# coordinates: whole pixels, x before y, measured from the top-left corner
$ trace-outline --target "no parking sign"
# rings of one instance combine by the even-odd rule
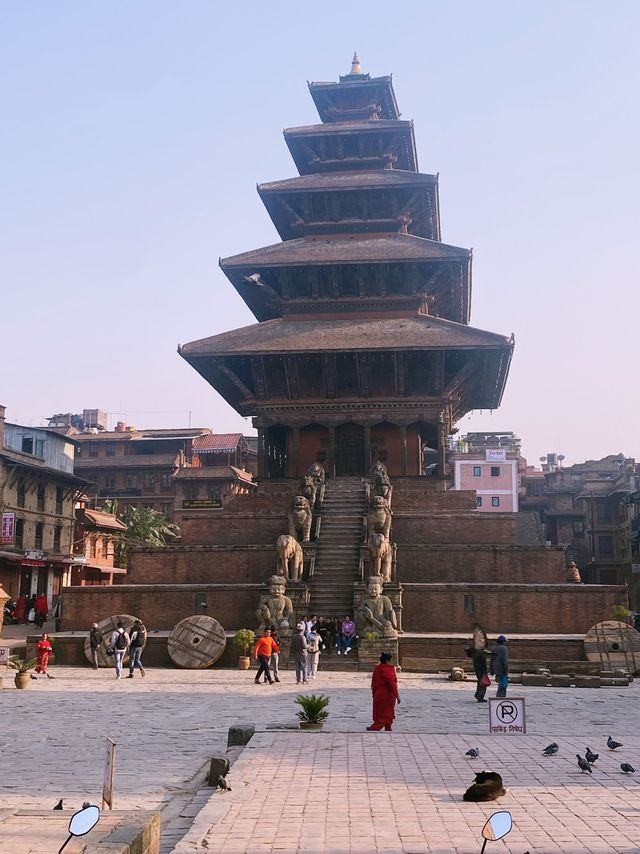
[[[526,726],[525,701],[523,697],[515,698],[489,698],[490,734],[526,734]]]

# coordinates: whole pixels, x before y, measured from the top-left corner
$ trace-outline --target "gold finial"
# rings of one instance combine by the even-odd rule
[[[353,75],[358,74],[362,74],[361,65],[360,67],[360,62],[357,51],[354,51],[351,70],[350,74]]]

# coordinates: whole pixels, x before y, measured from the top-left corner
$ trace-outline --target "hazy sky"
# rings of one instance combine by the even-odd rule
[[[547,451],[563,452],[569,462],[621,451],[640,458],[640,437],[637,428],[639,124],[639,3],[544,0],[533,2],[322,2],[107,2],[5,3],[0,3],[0,100],[4,127],[0,136],[0,326],[2,366],[0,396],[10,420],[36,424],[54,413],[98,407],[141,427],[192,425],[223,431],[251,428],[176,353],[176,345],[255,322],[217,266],[218,258],[277,242],[277,235],[255,191],[255,183],[296,175],[280,130],[318,121],[305,81],[334,79],[348,71],[354,47],[372,76],[391,73],[403,118],[414,118],[421,171],[439,174],[443,240],[474,249],[472,325],[516,337],[515,355],[502,406],[496,413],[475,413],[461,421],[460,430],[514,430],[531,462]]]

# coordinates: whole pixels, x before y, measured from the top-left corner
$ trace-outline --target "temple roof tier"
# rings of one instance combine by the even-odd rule
[[[258,185],[258,192],[281,238],[287,240],[314,234],[389,233],[407,233],[432,240],[440,240],[438,176],[394,170],[366,172],[335,175],[316,174]]]
[[[355,119],[397,119],[400,115],[392,83],[391,76],[372,78],[368,75],[353,76],[347,75],[339,82],[312,82],[308,84],[310,93],[322,121],[327,123]]]
[[[381,169],[395,168],[408,171],[418,171],[418,166],[413,121],[381,120],[366,122],[342,122],[289,128],[284,130],[284,138],[300,174],[329,171],[350,171],[374,168]]]

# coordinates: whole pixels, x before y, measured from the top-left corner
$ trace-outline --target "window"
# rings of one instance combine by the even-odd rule
[[[136,473],[126,474],[126,486],[129,488],[133,488],[137,487],[138,483],[138,478]]]
[[[608,536],[598,536],[598,547],[599,557],[613,557],[613,536],[606,535]]]
[[[499,477],[501,471],[500,466],[492,466],[491,469],[491,476],[494,477]]]
[[[14,533],[15,537],[15,547],[19,549],[23,549],[24,527],[24,519],[20,519],[22,518],[16,520]]]
[[[477,507],[481,507],[482,505],[482,496],[477,496],[476,499],[476,505]]]
[[[57,524],[54,529],[53,546],[53,551],[59,553],[61,549],[62,524]]]
[[[42,549],[43,545],[43,541],[44,525],[41,521],[35,525],[35,532],[34,545],[36,549]]]
[[[208,488],[208,497],[211,499],[219,499],[222,497],[221,492],[221,486],[210,485]]]
[[[464,594],[464,612],[468,614],[473,614],[475,610],[474,595],[472,594]]]
[[[143,475],[143,486],[146,488],[153,488],[155,483],[155,474],[146,472]]]
[[[37,510],[42,511],[45,509],[45,502],[46,488],[45,484],[39,484],[37,488]]]
[[[35,439],[35,455],[40,457],[44,457],[44,453],[45,441],[42,439]]]
[[[494,495],[491,499],[491,503],[492,507],[499,507],[500,505],[500,497]]]
[[[480,477],[481,475],[481,466],[474,466],[473,469],[473,476],[476,477]]]
[[[612,518],[611,505],[605,502],[598,502],[596,505],[596,509],[597,521],[600,523],[607,523],[611,522]]]
[[[55,512],[58,514],[62,514],[63,510],[64,490],[62,487],[56,487],[56,499]]]
[[[25,482],[23,479],[19,479],[17,486],[17,503],[18,507],[25,508]]]
[[[106,477],[105,475],[105,486],[106,488],[111,489],[115,488],[116,480],[115,476],[111,475],[107,475]]]
[[[75,449],[75,457],[77,458],[81,458],[82,454],[82,448],[81,444],[78,444]]]
[[[89,441],[89,457],[97,458],[99,454],[99,446],[97,441]]]
[[[111,457],[115,456],[115,442],[107,442],[106,445],[106,456]]]
[[[198,498],[199,489],[197,484],[186,484],[184,487],[184,495],[187,500],[193,500]]]
[[[98,536],[92,536],[90,540],[90,557],[94,559],[97,557],[97,548]]]
[[[161,488],[171,488],[172,484],[172,477],[171,473],[161,473],[160,478]]]
[[[584,537],[584,520],[573,520],[573,532],[574,536],[580,537]]]
[[[33,437],[28,437],[24,436],[22,440],[21,448],[23,453],[32,454],[34,453],[34,442]]]

